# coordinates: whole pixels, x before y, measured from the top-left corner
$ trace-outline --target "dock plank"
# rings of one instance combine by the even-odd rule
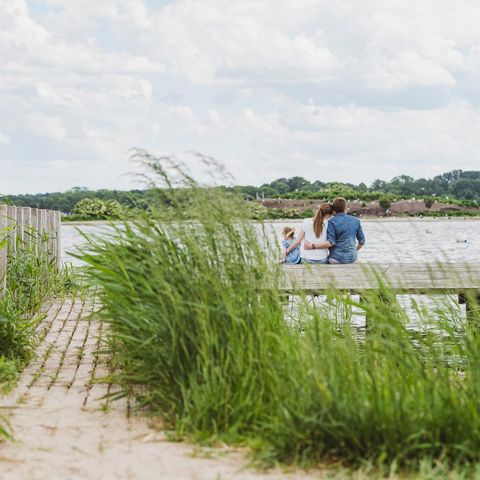
[[[362,264],[332,265],[281,265],[282,273],[278,288],[283,291],[302,291],[312,293],[320,293],[333,289],[355,292],[378,289],[381,283],[388,285],[391,289],[397,292],[414,293],[430,293],[441,292],[464,293],[470,291],[480,291],[480,263],[428,263],[422,264],[378,263]]]

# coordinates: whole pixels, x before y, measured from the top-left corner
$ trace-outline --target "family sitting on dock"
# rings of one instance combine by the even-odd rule
[[[295,237],[295,227],[285,227],[283,230],[284,264],[298,264],[302,263],[309,264],[343,264],[354,263],[357,258],[357,253],[365,243],[365,236],[359,219],[346,213],[347,201],[343,198],[337,198],[331,203],[322,203],[313,218],[304,219],[301,229]]]

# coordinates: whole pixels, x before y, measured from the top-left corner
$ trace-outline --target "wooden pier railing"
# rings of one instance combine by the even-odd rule
[[[0,292],[6,286],[7,278],[7,267],[9,259],[26,251],[41,256],[47,256],[60,267],[61,263],[61,212],[27,207],[19,207],[7,205],[0,205]]]

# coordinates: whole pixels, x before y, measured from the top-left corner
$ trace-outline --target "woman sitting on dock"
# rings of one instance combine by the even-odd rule
[[[310,264],[319,263],[324,264],[328,263],[328,254],[330,245],[326,240],[328,221],[333,214],[333,210],[331,205],[327,203],[322,203],[318,209],[314,217],[303,220],[302,227],[299,231],[296,239],[286,250],[287,255],[299,245],[301,244],[301,262]]]

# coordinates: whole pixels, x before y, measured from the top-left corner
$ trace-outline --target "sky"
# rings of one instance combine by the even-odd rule
[[[233,175],[236,183],[258,185],[280,177],[302,176],[310,180],[371,183],[376,177],[387,180],[401,174],[427,178],[453,169],[480,170],[480,2],[473,0],[294,0],[0,0],[0,194],[64,191],[78,185],[91,188],[138,188],[132,174],[138,167],[130,160],[131,148],[144,148],[158,155],[168,154],[193,163],[191,151],[215,157]],[[192,172],[201,175],[198,165],[192,165]]]

